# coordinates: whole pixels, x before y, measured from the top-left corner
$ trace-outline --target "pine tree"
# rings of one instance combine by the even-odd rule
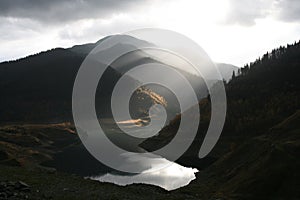
[[[235,79],[236,75],[235,76],[235,71],[233,71],[231,80]]]

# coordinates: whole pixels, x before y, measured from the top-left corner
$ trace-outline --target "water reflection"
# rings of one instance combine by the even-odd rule
[[[108,182],[123,186],[135,183],[141,183],[155,185],[163,188],[169,191],[182,187],[189,184],[193,180],[196,178],[195,173],[199,171],[194,168],[190,168],[184,167],[176,163],[167,160],[163,158],[155,159],[151,163],[151,169],[146,170],[142,173],[135,175],[123,175],[108,173],[104,175],[100,176],[91,177],[91,179],[100,181],[101,182]],[[165,167],[161,169],[162,166],[167,166]]]
[[[195,173],[199,171],[194,168],[190,168],[182,166],[157,155],[151,154],[137,154],[131,155],[135,152],[141,153],[145,153],[147,152],[138,145],[146,139],[134,139],[123,133],[113,121],[112,119],[101,119],[101,125],[107,134],[107,137],[112,141],[118,146],[123,148],[127,150],[128,152],[121,155],[127,162],[123,163],[119,163],[126,169],[126,163],[134,163],[134,166],[139,168],[143,172],[138,174],[134,174],[115,172],[110,172],[103,175],[103,174],[96,176],[90,177],[91,179],[100,181],[101,182],[108,182],[123,186],[135,183],[139,183],[155,185],[163,188],[167,190],[173,190],[187,185],[196,178]],[[128,126],[136,126],[136,121],[131,120],[127,121],[117,122],[122,123]],[[136,120],[142,120],[141,118]]]

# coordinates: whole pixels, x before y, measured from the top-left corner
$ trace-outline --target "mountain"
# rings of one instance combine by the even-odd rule
[[[224,130],[224,134],[245,134],[258,135],[295,112],[299,107],[299,95],[300,87],[299,70],[300,56],[299,43],[295,43],[294,45],[290,45],[276,49],[271,52],[264,55],[259,59],[252,63],[246,65],[238,71],[240,71],[235,78],[225,85],[227,98],[227,115]],[[205,119],[201,123],[208,123],[210,116],[210,103],[209,98],[200,101],[199,106],[203,111],[201,116]],[[180,115],[171,122],[176,127],[180,120]],[[172,126],[169,126],[168,128],[172,129]]]
[[[7,195],[9,191],[19,190],[20,184],[17,180],[25,180],[33,188],[26,194],[33,199],[49,198],[60,199],[64,197],[73,198],[74,190],[94,198],[101,193],[106,198],[111,198],[106,193],[113,192],[117,200],[125,194],[131,199],[140,199],[140,193],[148,193],[150,199],[293,199],[299,199],[300,137],[299,133],[300,83],[300,42],[275,49],[240,69],[225,86],[227,97],[227,117],[221,137],[211,153],[204,159],[198,159],[198,153],[210,121],[210,97],[202,98],[198,105],[201,111],[201,120],[196,138],[188,150],[176,162],[185,166],[196,167],[201,170],[194,181],[187,186],[168,193],[155,187],[138,184],[123,188],[109,184],[92,182],[72,174],[84,176],[94,173],[104,173],[112,170],[97,162],[81,144],[72,123],[52,123],[72,121],[71,100],[73,83],[78,69],[86,55],[96,44],[79,45],[69,49],[58,48],[19,60],[0,64],[0,117],[1,121],[0,134],[0,187],[1,195]],[[117,80],[128,70],[142,62],[160,62],[144,52],[136,52],[118,60],[109,67],[100,83],[108,86],[97,91],[96,98],[97,103],[96,108],[99,115],[104,115],[103,122],[111,115],[108,106],[111,92]],[[168,91],[156,86],[148,86],[139,89],[133,98],[134,110],[141,106],[148,107],[156,101],[155,95],[165,95],[165,99],[176,107],[176,102]],[[140,146],[149,151],[155,150],[168,143],[175,136],[180,120],[180,115],[176,115],[159,134],[142,142]],[[228,77],[235,68],[222,65],[230,69],[220,72]],[[136,118],[146,115],[145,110],[140,111],[136,110]],[[192,74],[182,71],[192,83]],[[126,63],[124,71],[120,69],[119,63]],[[142,97],[148,99],[142,104],[137,98]],[[133,84],[138,83],[133,77],[129,77]],[[53,184],[49,190],[49,179]],[[87,189],[85,185],[90,186],[93,190]],[[124,48],[122,44],[117,47]]]
[[[81,64],[89,52],[99,44],[110,37],[109,36],[95,43],[81,45],[77,45],[69,49],[58,48],[43,52],[14,61],[0,63],[0,89],[2,98],[0,100],[0,115],[1,123],[14,122],[47,123],[51,122],[56,123],[68,121],[72,121],[71,104],[72,91],[75,78],[78,70]],[[105,118],[113,116],[110,109],[110,99],[114,86],[123,74],[138,65],[148,63],[163,63],[146,52],[141,50],[135,50],[119,58],[110,65],[105,72],[99,83],[96,95],[96,107],[99,118]],[[168,121],[175,117],[180,112],[178,103],[173,93],[164,87],[156,85],[149,85],[143,88],[149,90],[166,99],[169,104],[165,107],[168,111]],[[142,118],[148,115],[146,110],[155,102],[147,92],[143,92],[145,100],[144,102],[139,101],[137,93],[133,96],[131,103],[132,113],[135,118]],[[185,76],[192,86],[196,93],[199,99],[207,97],[207,88],[203,80],[198,76],[190,73],[182,68],[176,68],[180,73]],[[99,56],[108,57],[125,49],[136,49],[136,47],[121,43],[117,43],[111,47],[98,53]],[[150,45],[145,41],[139,40],[130,36],[120,35],[116,35],[120,40],[129,41],[137,45]],[[231,65],[226,72],[226,66],[220,65],[224,72],[231,73],[232,67]],[[131,84],[137,84],[135,77],[131,77]],[[178,88],[182,87],[181,83],[174,82]],[[99,67],[104,67],[104,63],[99,63]],[[134,105],[144,106],[141,109]]]
[[[215,63],[220,73],[224,80],[228,81],[227,82],[232,78],[233,72],[236,74],[238,74],[238,70],[240,69],[236,66],[230,64],[220,63]]]
[[[267,53],[255,61],[244,66],[230,82],[225,85],[227,96],[228,111],[224,128],[221,137],[211,153],[206,158],[199,160],[198,155],[199,149],[208,126],[210,118],[210,98],[200,100],[201,119],[199,129],[194,143],[177,162],[203,170],[197,175],[197,179],[189,186],[181,190],[181,192],[198,191],[199,198],[207,199],[211,198],[230,199],[295,199],[300,198],[299,188],[300,145],[299,122],[300,94],[300,42],[279,48]],[[175,135],[180,122],[180,114],[157,135],[144,141],[141,146],[149,151],[155,150],[168,143]]]
[[[2,98],[0,100],[0,115],[1,123],[8,122],[37,122],[42,123],[72,121],[72,117],[71,108],[73,84],[78,70],[81,64],[89,52],[98,44],[107,38],[105,38],[96,43],[76,46],[68,49],[57,48],[44,52],[14,61],[6,62],[0,64],[0,89]],[[102,117],[106,117],[111,114],[107,111],[107,103],[110,97],[114,85],[123,74],[115,68],[109,65],[98,85],[102,84],[106,87],[98,87],[96,97],[97,99],[96,104],[98,113],[101,113]],[[125,44],[118,44],[104,51],[98,53],[107,54],[119,48],[130,48]],[[128,36],[116,36],[137,41],[136,43],[140,43],[144,42]],[[147,105],[154,103],[149,94],[145,101]],[[132,78],[131,81],[133,85],[138,82]],[[104,64],[99,63],[99,67],[104,67]],[[142,58],[135,56],[137,60]],[[133,98],[133,102],[138,100]]]

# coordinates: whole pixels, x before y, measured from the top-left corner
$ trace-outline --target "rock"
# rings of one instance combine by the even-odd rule
[[[30,192],[30,186],[26,183],[22,181],[16,181],[18,182],[10,181],[1,181],[0,184],[0,199],[28,199],[28,195],[25,194],[29,192]]]
[[[30,186],[24,182],[22,181],[18,181],[17,184],[22,188],[29,188]]]

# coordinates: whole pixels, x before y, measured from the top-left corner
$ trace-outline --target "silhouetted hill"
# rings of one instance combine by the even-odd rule
[[[105,38],[93,44],[79,45],[68,49],[58,48],[54,49],[14,61],[6,62],[0,64],[0,89],[1,93],[0,106],[0,117],[1,123],[8,122],[42,122],[46,123],[51,122],[57,122],[72,121],[71,104],[72,91],[75,78],[78,70],[81,64],[89,52],[99,43],[106,39]],[[108,103],[114,85],[122,75],[115,67],[108,67],[98,85],[105,85],[105,87],[98,87],[96,97],[97,99],[96,104],[98,113],[105,117],[111,114],[107,111]],[[104,54],[108,54],[113,51],[123,48],[130,48],[125,44],[116,44],[116,45],[104,51],[98,53]],[[131,37],[119,35],[123,39],[134,40],[138,43],[146,43]],[[150,96],[148,96],[145,104],[151,104],[152,101]],[[136,55],[130,55],[138,60],[143,58]],[[105,66],[101,63],[98,63],[100,68]],[[131,79],[133,84],[137,80]]]
[[[2,63],[0,69],[0,84],[2,97],[0,101],[1,121],[25,121],[50,119],[54,121],[66,118],[69,114],[68,111],[71,107],[68,101],[71,96],[73,82],[75,78],[78,68],[85,57],[76,55],[69,50],[58,48],[35,55],[26,58],[11,62]],[[55,109],[58,113],[54,113]]]
[[[219,142],[209,156],[201,160],[198,159],[198,152],[208,126],[210,118],[210,102],[209,97],[202,100],[199,104],[201,112],[201,119],[199,128],[196,139],[192,145],[179,161],[185,164],[202,168],[211,163],[226,152],[230,150],[230,145],[236,145],[249,138],[265,133],[269,129],[294,113],[300,106],[300,42],[285,47],[281,47],[265,55],[260,59],[238,70],[237,76],[226,85],[227,103],[227,113],[225,125]],[[180,122],[180,114],[172,122],[161,131],[159,135],[145,141],[141,146],[149,150],[155,150],[165,145],[174,137]]]
[[[254,62],[244,66],[240,71],[238,76],[231,80],[227,86],[228,109],[227,122],[226,124],[227,132],[238,132],[246,134],[258,134],[273,126],[294,113],[300,106],[300,44],[299,42],[292,45],[287,45],[287,47],[281,47],[265,54]]]
[[[87,55],[92,49],[110,36],[109,36],[95,43],[81,45],[77,45],[68,49],[58,48],[36,54],[14,61],[0,63],[0,89],[1,93],[0,106],[0,117],[1,123],[7,122],[38,123],[42,123],[72,121],[71,104],[72,91],[75,78],[78,70],[81,64]],[[136,50],[119,58],[108,67],[99,83],[96,96],[96,106],[99,117],[111,117],[110,102],[110,97],[114,86],[122,75],[129,70],[138,65],[148,63],[160,63],[160,61],[154,59],[149,55],[141,50]],[[178,107],[178,103],[173,93],[167,89],[157,85],[150,85],[146,87],[166,99],[168,103],[167,108],[169,112],[168,119],[172,119],[179,112]],[[185,71],[184,69],[177,69],[184,75],[191,84],[200,100],[207,95],[207,89],[203,80],[197,76]],[[105,57],[119,52],[123,49],[136,49],[128,44],[118,43],[117,44],[97,54]],[[134,44],[141,45],[150,43],[129,36],[121,35],[117,35],[121,40],[130,41]],[[149,108],[153,101],[150,96],[145,93],[146,101],[142,102],[145,109]],[[140,108],[131,106],[136,113],[132,116],[139,117],[144,117],[146,113],[140,112]],[[131,105],[137,105],[141,106],[141,102],[138,101],[137,94],[135,94]],[[101,63],[98,63],[100,68],[105,66]],[[131,76],[133,84],[137,81]],[[178,87],[182,87],[180,83],[176,83]]]
[[[198,159],[198,153],[210,119],[210,98],[204,99],[198,104],[201,110],[201,119],[198,133],[195,140],[191,146],[177,162],[182,164],[197,167],[204,170],[197,174],[197,179],[188,186],[178,191],[194,194],[198,193],[199,198],[208,199],[212,198],[229,199],[296,199],[300,198],[299,188],[300,166],[299,158],[300,154],[299,114],[300,102],[300,42],[278,48],[238,70],[237,76],[232,79],[226,86],[228,108],[225,125],[220,139],[210,154],[205,159]],[[165,145],[174,137],[180,122],[180,114],[170,124],[161,131],[159,135],[145,141],[140,146],[151,151]]]
[[[203,160],[198,159],[198,152],[210,119],[210,96],[199,101],[201,112],[200,128],[195,140],[191,146],[177,162],[186,166],[194,166],[201,170],[197,175],[197,179],[187,186],[168,193],[149,186],[135,185],[124,188],[147,189],[152,198],[187,199],[299,199],[299,172],[300,140],[299,129],[300,87],[300,42],[276,49],[238,70],[237,74],[226,86],[228,109],[225,126],[219,141],[211,153]],[[81,186],[87,184],[92,185],[95,191],[102,190],[104,186],[109,191],[123,194],[122,188],[108,184],[99,183],[95,184],[72,176],[58,173],[41,165],[46,165],[54,167],[59,170],[80,174],[85,174],[94,171],[98,172],[104,166],[96,165],[94,160],[81,145],[75,133],[73,125],[67,124],[29,125],[13,125],[1,126],[0,159],[1,177],[25,180],[44,193],[52,195],[58,199],[62,188],[66,185],[76,191],[91,191]],[[76,69],[80,64],[91,46],[81,51],[80,46],[73,49],[56,49],[13,62],[0,63],[0,86],[1,90],[0,109],[1,122],[18,120],[22,122],[34,120],[64,120],[70,117],[70,99],[72,84],[76,74]],[[180,121],[179,114],[158,135],[147,140],[140,145],[144,148],[150,150],[154,150],[166,144],[173,138]],[[123,72],[116,70],[118,66],[112,66],[107,73],[105,82],[112,79],[114,83]],[[63,186],[55,184],[52,190],[45,189],[45,180],[50,180],[54,183],[63,182]],[[145,57],[143,56],[127,63],[129,69]],[[29,166],[31,171],[16,167],[6,167],[11,166]],[[114,85],[110,85],[104,93],[109,95]],[[29,195],[40,197],[39,193],[29,193]],[[139,194],[129,193],[135,198],[139,198]],[[152,59],[146,58],[147,61],[156,62]],[[147,90],[143,94],[147,98]],[[151,104],[151,97],[147,103]]]

